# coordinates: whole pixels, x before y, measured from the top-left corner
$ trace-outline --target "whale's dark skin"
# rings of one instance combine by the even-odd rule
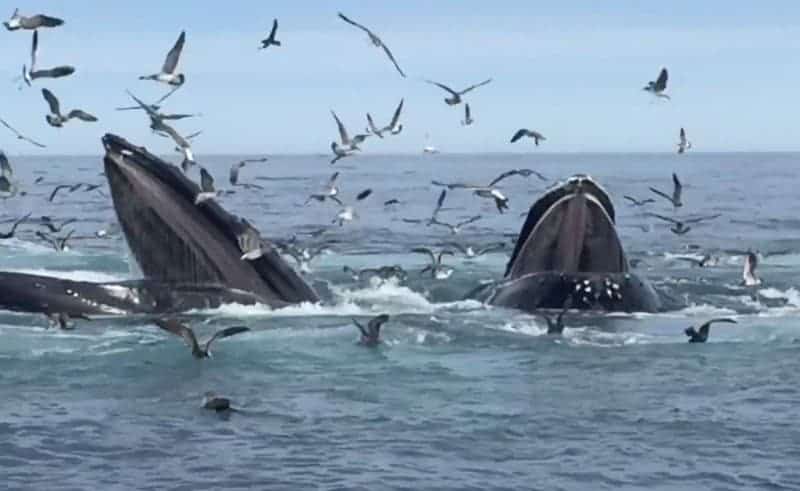
[[[542,309],[560,309],[569,298],[573,309],[637,312],[655,312],[662,309],[662,301],[659,295],[646,280],[630,272],[628,262],[616,232],[614,209],[608,194],[589,177],[580,175],[551,190],[533,204],[518,239],[503,280],[481,287],[470,295],[489,304],[532,312]]]
[[[118,220],[145,279],[114,283],[99,283],[76,281],[17,273],[0,272],[0,308],[18,311],[80,315],[146,313],[173,313],[192,309],[214,307],[224,303],[263,304],[276,308],[300,302],[315,302],[319,300],[316,293],[246,221],[228,213],[213,200],[197,205],[193,204],[200,188],[174,166],[114,135],[107,135],[102,139],[106,150],[104,165]],[[242,260],[241,238],[245,235],[261,240],[263,254],[256,260]]]

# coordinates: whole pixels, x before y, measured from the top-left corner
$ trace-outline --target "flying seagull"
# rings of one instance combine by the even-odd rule
[[[161,104],[174,94],[181,86],[175,86],[169,90],[166,94],[161,97],[155,102],[152,104],[148,105],[154,112],[158,112],[161,108]],[[136,110],[140,110],[143,108],[138,104],[136,106],[132,106],[120,107],[114,109],[118,111]]]
[[[69,250],[68,243],[73,234],[74,234],[75,230],[70,230],[66,235],[62,237],[54,236],[50,234],[45,233],[41,231],[36,231],[35,235],[46,242],[50,243],[50,244],[55,250],[60,252]]]
[[[245,183],[239,183],[239,173],[242,168],[248,163],[259,162],[265,162],[268,160],[265,156],[261,158],[245,159],[233,164],[230,169],[229,174],[229,181],[232,186],[241,186],[247,188],[263,189],[263,187],[257,184]]]
[[[71,119],[76,118],[82,121],[89,122],[96,122],[98,121],[96,117],[80,109],[73,109],[65,116],[61,114],[59,101],[52,92],[45,88],[42,92],[44,98],[49,105],[50,113],[46,115],[46,119],[49,125],[53,127],[60,128]]]
[[[128,95],[146,112],[151,122],[150,127],[153,131],[165,134],[172,138],[178,148],[184,154],[184,159],[181,164],[184,171],[187,171],[189,167],[195,164],[193,153],[189,141],[193,135],[186,137],[181,136],[174,128],[164,122],[160,114],[135,96],[129,91],[127,91]]]
[[[268,37],[261,41],[262,45],[259,49],[265,49],[272,45],[277,46],[281,46],[281,42],[276,39],[276,32],[278,28],[278,19],[274,19],[272,28],[270,33]]]
[[[713,323],[737,323],[736,320],[728,318],[716,318],[708,321],[702,324],[698,330],[693,326],[692,326],[684,330],[685,334],[690,338],[688,343],[706,343],[710,333],[710,328]]]
[[[651,198],[648,198],[640,200],[634,197],[627,195],[623,196],[623,198],[627,200],[631,203],[631,205],[638,207],[643,206],[647,204],[655,202],[655,200]]]
[[[464,126],[468,126],[472,124],[473,124],[474,120],[471,116],[471,112],[470,108],[469,103],[465,103],[465,116],[464,120],[461,121],[461,125]]]
[[[17,139],[21,140],[26,141],[40,148],[46,148],[46,145],[40,143],[34,140],[29,138],[18,131],[7,122],[4,119],[0,118],[0,123],[16,135]]]
[[[17,229],[19,225],[23,223],[30,217],[32,213],[28,213],[28,214],[20,218],[13,222],[12,226],[9,232],[6,233],[0,232],[0,240],[13,238]]]
[[[705,221],[712,220],[722,215],[719,214],[679,220],[661,215],[652,213],[647,215],[672,223],[674,225],[669,229],[677,235],[683,235],[689,232],[692,228],[686,224],[698,223]]]
[[[508,198],[494,186],[499,182],[511,176],[518,175],[525,177],[529,177],[535,175],[542,180],[547,180],[542,174],[531,169],[512,169],[501,174],[490,182],[487,186],[476,185],[463,183],[445,183],[434,180],[432,184],[440,186],[444,186],[450,189],[464,189],[473,190],[474,194],[482,198],[493,199],[499,212],[502,213],[508,208]]]
[[[342,20],[362,30],[367,33],[372,44],[377,47],[382,48],[397,70],[400,75],[405,78],[406,76],[402,69],[401,69],[392,53],[383,41],[374,33],[371,30],[347,17],[339,11],[338,15]]]
[[[51,233],[57,233],[61,232],[64,227],[69,224],[74,223],[78,219],[72,218],[65,220],[59,225],[55,224],[52,219],[48,216],[43,216],[39,225],[48,228]]]
[[[427,83],[437,86],[451,94],[451,96],[444,99],[445,102],[449,105],[456,105],[462,102],[462,96],[471,91],[477,88],[485,85],[491,82],[493,80],[490,78],[486,80],[477,84],[470,86],[460,91],[456,91],[445,85],[431,80],[426,80]]]
[[[28,86],[31,86],[33,80],[41,78],[59,78],[71,75],[75,72],[75,68],[71,66],[67,65],[58,66],[50,69],[43,69],[37,70],[36,67],[38,52],[38,31],[34,30],[32,37],[31,56],[31,60],[30,69],[23,65],[22,72],[23,79]]]
[[[68,190],[68,192],[72,193],[78,190],[84,183],[77,183],[75,184],[61,184],[56,186],[53,190],[49,196],[48,201],[52,202],[62,189]]]
[[[333,223],[338,223],[339,226],[343,226],[344,223],[356,219],[358,215],[353,206],[348,205],[343,208],[332,222]],[[356,201],[361,201],[365,199],[372,194],[372,189],[365,189],[359,193],[356,197]],[[339,200],[335,200],[341,205],[344,204]]]
[[[405,99],[401,99],[400,103],[396,109],[392,118],[389,124],[382,128],[377,128],[370,114],[367,112],[367,118],[368,124],[367,133],[376,135],[380,138],[383,138],[383,133],[388,132],[393,135],[399,134],[403,130],[403,125],[399,123],[399,120]]]
[[[670,100],[670,96],[664,93],[665,89],[666,90],[668,78],[668,72],[666,68],[662,68],[660,73],[656,81],[651,81],[647,83],[649,84],[642,89],[646,91],[651,92],[654,96]]]
[[[687,150],[692,148],[692,144],[689,140],[688,142],[685,131],[683,127],[680,127],[679,140],[677,144],[677,149],[678,147],[677,153],[682,154]]]
[[[308,204],[312,199],[323,203],[327,198],[335,201],[339,204],[343,206],[343,203],[336,197],[339,193],[339,189],[336,184],[339,174],[338,170],[332,174],[322,192],[311,194],[304,204]]]
[[[448,250],[443,250],[438,253],[438,256],[432,249],[425,247],[418,247],[411,250],[411,252],[428,255],[431,263],[420,271],[420,275],[430,272],[433,279],[446,279],[450,277],[454,271],[452,267],[447,266],[442,263],[443,255],[453,255],[452,251]]]
[[[571,305],[571,297],[568,297],[565,301],[561,311],[557,315],[555,319],[543,313],[539,314],[544,318],[548,326],[547,333],[549,335],[561,335],[565,327],[563,317]]]
[[[335,141],[330,144],[335,157],[329,163],[334,164],[342,158],[350,156],[356,151],[360,151],[359,145],[370,135],[362,134],[355,135],[351,140],[345,127],[334,111],[331,109],[331,113],[336,122],[340,138],[341,143]]]
[[[182,73],[175,73],[185,41],[185,31],[182,31],[174,45],[168,53],[160,73],[156,74],[138,77],[141,80],[152,80],[168,84],[174,86],[181,86],[185,81],[185,75]]]
[[[665,199],[671,202],[674,208],[678,208],[684,206],[681,200],[682,196],[682,189],[683,187],[676,173],[672,173],[673,185],[673,190],[671,196],[655,188],[651,187],[649,188],[652,192]]]
[[[755,273],[759,263],[757,254],[752,251],[746,251],[743,273],[743,279],[742,284],[746,286],[755,286],[760,285],[762,281]]]
[[[471,246],[466,246],[460,243],[454,242],[444,244],[447,246],[453,247],[459,250],[466,257],[471,259],[486,254],[504,249],[507,245],[503,242],[498,242],[490,244],[478,249],[476,249]]]
[[[437,220],[438,213],[441,211],[442,207],[447,195],[447,190],[443,189],[439,195],[437,199],[436,205],[434,209],[430,218],[426,219],[413,219],[403,218],[402,220],[407,223],[416,223],[414,224],[425,223],[429,226],[434,224]]]
[[[442,226],[450,229],[451,234],[455,235],[459,233],[461,228],[466,225],[471,224],[483,218],[481,215],[475,215],[454,224],[449,223],[441,221],[434,217],[431,222],[431,225]]]
[[[380,344],[380,328],[391,318],[386,314],[381,314],[369,320],[366,327],[360,323],[355,319],[351,319],[360,332],[361,333],[360,344],[370,347],[374,347]]]
[[[41,14],[28,17],[19,14],[19,9],[15,9],[11,17],[8,21],[2,22],[8,31],[13,31],[21,29],[32,30],[48,27],[56,27],[60,26],[65,22],[61,19]]]
[[[542,134],[536,131],[523,128],[517,131],[511,138],[510,143],[515,143],[523,137],[529,137],[534,139],[535,146],[539,146],[539,142],[548,140]]]
[[[195,198],[195,204],[198,205],[204,202],[215,198],[221,194],[221,191],[215,190],[213,177],[208,172],[205,168],[201,167],[200,169],[201,183],[201,192],[198,193]]]
[[[154,322],[158,327],[181,337],[191,350],[193,356],[198,359],[211,357],[210,347],[215,340],[250,331],[249,327],[240,326],[229,327],[218,331],[204,343],[201,345],[198,341],[193,330],[176,319],[156,319]]]

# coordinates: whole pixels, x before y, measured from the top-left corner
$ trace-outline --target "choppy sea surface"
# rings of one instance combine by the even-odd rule
[[[797,423],[800,363],[800,195],[797,191],[797,154],[538,154],[524,155],[466,155],[358,156],[330,166],[325,156],[273,156],[267,163],[247,164],[240,177],[265,189],[241,189],[220,199],[226,208],[252,221],[266,237],[316,242],[304,233],[329,225],[330,250],[312,261],[306,277],[327,297],[321,304],[276,309],[235,305],[190,314],[193,327],[204,335],[226,325],[247,324],[252,332],[217,342],[213,359],[195,361],[180,340],[137,318],[78,321],[75,331],[48,329],[45,317],[0,311],[0,489],[482,489],[800,489],[800,430]],[[500,277],[525,211],[550,183],[580,172],[592,175],[609,191],[616,206],[618,229],[629,258],[639,260],[637,271],[681,306],[661,314],[568,314],[564,337],[547,336],[543,318],[485,305],[463,298],[482,281]],[[14,239],[0,240],[0,269],[104,282],[139,276],[124,241],[114,229],[115,213],[106,191],[61,192],[52,203],[46,199],[57,183],[104,183],[101,157],[10,157],[18,186],[28,194],[0,202],[0,231],[7,231],[8,221],[30,212],[59,219],[78,218],[70,251],[58,252],[35,237],[35,225],[23,225]],[[487,182],[506,169],[535,168],[550,180],[514,177],[501,183],[512,208],[501,216],[490,202],[463,191],[451,191],[439,218],[450,221],[479,214],[484,217],[455,236],[445,229],[405,223],[401,219],[429,217],[438,193],[430,180]],[[506,250],[470,260],[461,255],[444,260],[456,269],[447,281],[418,275],[427,259],[409,249],[452,242],[477,246],[505,240]],[[343,226],[330,225],[339,209],[330,202],[304,204],[308,194],[319,191],[334,170],[340,170],[341,198],[350,203],[361,189],[373,188],[373,195],[357,205],[358,219]],[[643,208],[629,206],[622,196],[651,197],[649,186],[670,190],[673,170],[684,180],[684,207],[677,214],[661,199]],[[391,314],[379,349],[361,347],[351,318],[365,320],[379,313]],[[408,271],[407,280],[355,280],[342,269],[398,264]],[[678,237],[646,211],[673,216],[722,215]],[[752,290],[740,286],[744,250],[760,250],[762,286]],[[713,326],[708,344],[688,344],[683,329],[720,315],[739,322]],[[200,407],[206,390],[229,396],[239,411],[223,418]],[[198,157],[226,189],[228,167],[243,156]],[[681,258],[707,253],[719,258],[717,266],[700,268]],[[110,237],[92,237],[103,228]],[[394,197],[400,205],[383,206]]]

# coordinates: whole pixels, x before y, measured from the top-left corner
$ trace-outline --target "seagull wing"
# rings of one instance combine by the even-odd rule
[[[48,199],[49,202],[52,202],[61,189],[71,188],[71,185],[67,185],[63,184],[55,187],[51,193]]]
[[[529,130],[522,128],[524,129],[519,129],[512,137],[510,141],[510,143],[514,143],[521,139],[521,138],[525,136],[529,136],[530,133]]]
[[[425,247],[418,247],[412,249],[411,252],[428,255],[432,264],[436,264],[436,256],[433,251],[429,248]]]
[[[157,319],[153,322],[160,328],[183,338],[185,343],[191,348],[193,352],[199,350],[199,345],[192,329],[178,321],[179,320],[171,318],[169,319]]]
[[[716,318],[708,321],[702,324],[698,330],[701,335],[707,336],[710,330],[710,326],[714,323],[732,323],[736,324],[737,322],[736,320],[729,318]]]
[[[0,175],[13,175],[13,170],[11,167],[7,157],[4,152],[0,149]]]
[[[385,324],[390,318],[388,314],[382,314],[375,317],[369,321],[367,327],[369,331],[373,333],[378,334],[383,324]]]
[[[355,319],[352,319],[353,324],[356,326],[364,337],[369,337],[369,334],[366,328],[360,323]]]
[[[333,173],[328,182],[328,186],[329,188],[333,188],[338,178],[339,174],[339,172],[337,171]]]
[[[455,242],[449,242],[444,244],[446,246],[455,248],[460,252],[463,254],[467,254],[467,249],[463,244]]]
[[[36,29],[42,27],[56,27],[61,25],[65,22],[61,19],[41,14],[38,14],[24,19],[22,23],[23,26],[29,29]]]
[[[673,173],[672,176],[674,189],[673,190],[673,197],[675,201],[679,201],[681,197],[683,187],[676,173]]]
[[[58,100],[50,90],[44,88],[42,90],[42,94],[49,106],[50,112],[54,115],[60,116],[60,105]]]
[[[473,216],[456,224],[456,227],[461,227],[475,222],[483,218],[479,215],[476,216]]]
[[[471,112],[470,108],[469,103],[465,103],[465,121],[469,121],[470,120]]]
[[[94,122],[98,121],[97,117],[82,110],[78,109],[73,109],[75,110],[70,111],[67,116],[69,119],[76,118],[86,122]]]
[[[357,201],[361,201],[365,199],[372,194],[372,189],[368,188],[360,192],[356,197]]]
[[[657,214],[653,213],[649,213],[646,215],[660,219],[664,221],[670,222],[677,225],[680,222],[672,218]]]
[[[373,32],[364,26],[352,20],[340,12],[339,11],[338,16],[338,17],[350,24],[366,32],[366,33],[370,35],[370,37],[375,36]]]
[[[436,262],[436,264],[442,264],[442,259],[444,255],[449,255],[451,256],[455,254],[452,251],[448,250],[442,250],[438,255]]]
[[[378,134],[380,131],[375,124],[373,119],[372,118],[370,113],[367,113],[367,118],[369,131],[373,133],[374,134]]]
[[[488,187],[492,187],[499,182],[509,177],[520,174],[520,170],[515,169],[504,172],[500,175],[494,179],[494,180],[489,183]]]
[[[687,141],[686,136],[686,134],[684,128],[682,128],[684,127],[680,128],[680,142],[681,146],[685,146]]]
[[[447,190],[443,189],[438,197],[436,205],[432,214],[432,217],[435,218],[438,214],[442,207],[447,195]]]
[[[390,124],[391,128],[392,128],[396,127],[399,120],[404,103],[404,99],[401,99],[401,100],[398,106],[395,111]]]
[[[174,73],[180,58],[181,53],[185,42],[185,31],[182,31],[174,46],[172,48],[167,55],[162,70],[163,73],[170,74]]]
[[[673,198],[665,193],[655,188],[651,187],[649,189],[654,193],[668,200],[669,201],[674,203]]]
[[[662,68],[658,78],[655,83],[654,87],[656,91],[662,91],[666,89],[668,78],[668,72],[666,68]]]
[[[131,98],[153,119],[160,120],[160,115],[155,111],[153,109],[150,105],[146,104],[132,93],[130,91],[126,91]]]
[[[30,55],[31,59],[30,60],[31,64],[29,68],[29,72],[35,71],[36,64],[38,52],[38,31],[34,30],[32,38],[32,42]]]
[[[232,326],[234,327],[229,327],[216,332],[205,344],[206,351],[209,350],[211,345],[215,340],[228,337],[245,332],[251,331],[249,327],[243,326]]]
[[[163,96],[156,101],[153,105],[159,105],[161,104],[179,89],[183,86],[181,85],[177,85],[179,86],[176,86],[170,90]]]
[[[276,17],[273,22],[273,24],[272,28],[268,37],[268,39],[275,39],[276,32],[278,28],[278,21]]]
[[[350,145],[350,139],[346,129],[341,121],[333,110],[330,111],[335,120],[337,125],[342,145]]]
[[[683,220],[684,224],[699,223],[703,221],[706,221],[715,219],[721,216],[721,214],[712,214],[714,215],[710,215],[697,217],[686,219]]]
[[[392,53],[386,44],[381,41],[381,46],[388,57],[389,58],[400,75],[405,78],[406,76],[402,69],[401,69]]]
[[[210,174],[205,168],[201,167],[200,171],[201,179],[201,188],[203,192],[215,192],[214,185],[214,179]]]
[[[462,95],[463,95],[477,88],[485,85],[493,81],[492,80],[491,78],[486,80],[468,87],[457,94]]]
[[[439,87],[448,92],[454,96],[460,96],[457,92],[443,84],[430,80],[425,80],[427,83],[435,85]]]

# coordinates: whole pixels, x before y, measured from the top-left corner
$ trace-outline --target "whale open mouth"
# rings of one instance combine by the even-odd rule
[[[615,226],[614,209],[607,193],[588,176],[580,175],[571,178],[561,185],[549,191],[532,206],[521,232],[506,271],[506,277],[513,278],[536,272],[555,271],[563,273],[618,273],[627,271],[627,262]]]
[[[194,204],[199,188],[176,167],[114,135],[108,134],[102,138],[106,153],[104,160],[105,170],[118,219],[129,246],[146,279],[173,283],[208,284],[220,285],[253,293],[272,305],[276,304],[318,300],[316,293],[272,248],[267,247],[261,257],[251,261],[240,260],[243,253],[239,245],[239,238],[246,230],[254,230],[247,222],[225,211],[215,201],[208,201],[199,206]]]

